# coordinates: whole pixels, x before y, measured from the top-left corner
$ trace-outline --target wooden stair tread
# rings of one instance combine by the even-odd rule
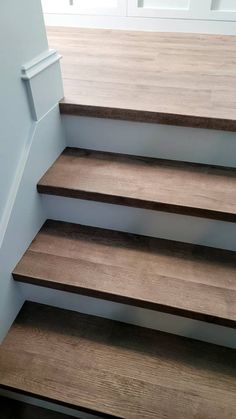
[[[236,169],[219,168],[206,165],[147,158],[70,148],[67,148],[39,182],[38,189],[40,193],[57,195],[99,201],[116,204],[170,212],[235,222],[236,218]]]
[[[142,419],[151,418],[181,419],[186,418],[190,419],[199,418],[210,419],[235,418],[236,412],[236,372],[235,351],[233,350],[113,321],[32,303],[26,303],[0,348],[0,387],[41,398],[102,416]]]
[[[179,315],[235,328],[236,322],[236,253],[232,252],[170,241],[61,222],[55,221],[47,221],[13,272],[14,279],[18,281],[72,292]]]

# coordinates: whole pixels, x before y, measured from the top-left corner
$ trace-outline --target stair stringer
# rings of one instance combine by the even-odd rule
[[[12,271],[47,218],[47,215],[40,196],[37,192],[36,185],[39,180],[45,172],[61,153],[65,146],[65,140],[58,103],[48,111],[46,115],[36,122],[31,136],[28,141],[29,147],[25,147],[21,161],[22,165],[15,180],[13,202],[9,210],[6,228],[2,240],[0,251],[0,265],[1,269],[0,274],[1,291],[0,296],[0,342],[2,341],[9,329],[25,300],[18,285],[12,279]]]

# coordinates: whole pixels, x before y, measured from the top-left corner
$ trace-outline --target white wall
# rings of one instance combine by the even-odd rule
[[[48,46],[40,0],[9,0],[0,2],[0,98],[0,120],[1,124],[0,135],[0,291],[0,341],[4,336],[19,310],[24,300],[17,286],[12,279],[11,272],[45,219],[46,215],[36,192],[36,185],[38,180],[60,153],[64,146],[64,139],[58,107],[58,100],[63,97],[58,53],[48,50]]]
[[[30,134],[32,124],[32,120],[25,90],[25,86],[21,79],[21,66],[37,55],[48,49],[47,40],[43,20],[40,1],[20,0],[9,0],[0,2],[0,47],[1,77],[0,82],[1,88],[0,115],[1,121],[0,142],[0,238],[4,212],[6,209],[11,188],[13,184],[22,148],[27,138]]]
[[[42,0],[43,7],[45,15],[46,24],[50,26],[64,26],[106,28],[155,31],[186,32],[226,34],[236,34],[236,0]]]

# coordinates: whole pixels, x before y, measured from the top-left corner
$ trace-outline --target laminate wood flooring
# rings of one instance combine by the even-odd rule
[[[166,124],[189,126],[236,131],[236,36],[170,33],[144,32],[77,28],[47,27],[49,45],[56,49],[64,56],[61,62],[65,96],[61,104],[61,113],[152,122],[158,122]]]

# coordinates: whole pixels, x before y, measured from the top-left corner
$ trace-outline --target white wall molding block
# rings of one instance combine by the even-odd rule
[[[36,76],[43,71],[53,64],[60,60],[62,57],[57,51],[53,49],[50,49],[39,55],[24,65],[22,67],[22,79],[27,80],[29,80]]]
[[[33,119],[38,120],[43,117],[51,107],[63,97],[63,89],[60,66],[61,55],[55,50],[51,49],[44,52],[22,66],[21,73],[21,78],[25,81],[26,85],[29,104]]]
[[[172,32],[189,33],[221,34],[226,35],[236,35],[236,21],[208,20],[178,19],[152,17],[110,16],[102,16],[70,14],[49,13],[45,13],[44,18],[47,26],[81,27],[85,28],[118,29],[140,31]]]

